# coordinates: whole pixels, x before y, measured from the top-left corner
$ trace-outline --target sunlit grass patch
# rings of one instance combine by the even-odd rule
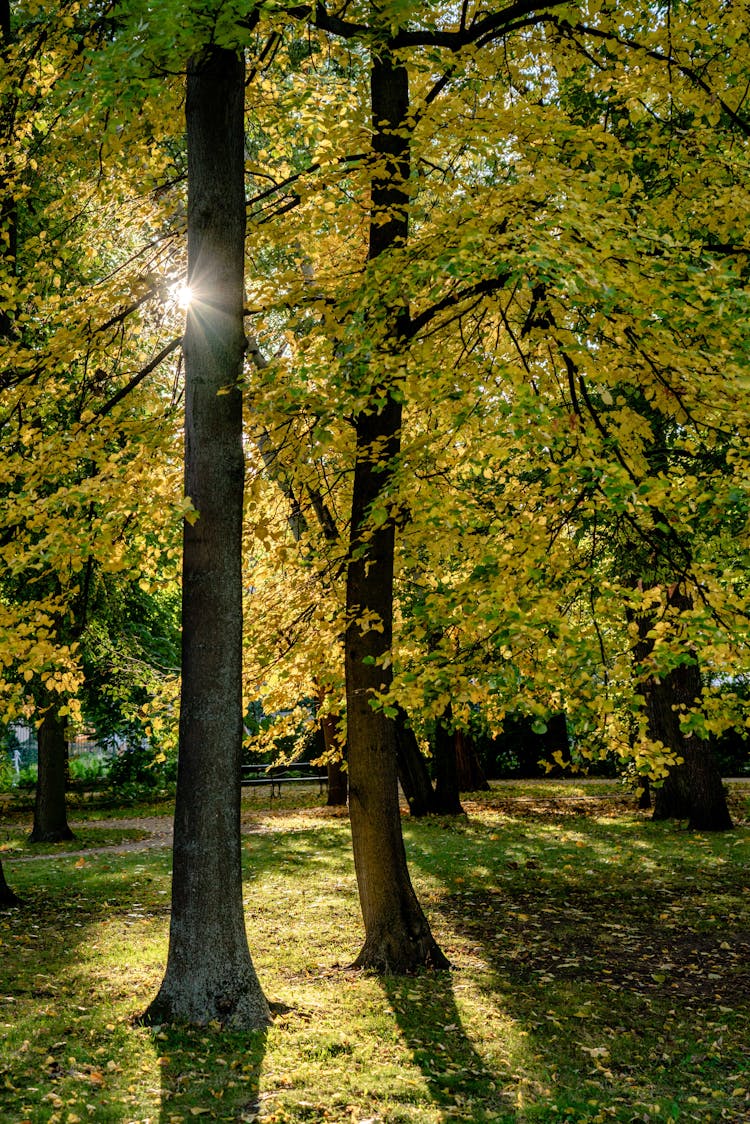
[[[156,992],[164,969],[168,939],[170,851],[166,849],[20,862],[7,855],[6,874],[27,904],[0,916],[0,1119],[11,1124],[75,1124],[76,1120],[123,1124],[183,1124],[195,1117],[228,1121],[438,1124],[461,1120],[491,1124],[657,1120],[740,1122],[750,1117],[750,950],[748,946],[750,838],[747,828],[718,836],[695,835],[674,824],[651,824],[626,804],[613,816],[609,794],[571,814],[534,791],[535,812],[509,806],[503,793],[468,802],[468,817],[403,820],[413,879],[439,940],[454,966],[452,973],[379,979],[348,970],[363,941],[347,819],[305,797],[296,808],[243,805],[244,894],[250,946],[259,976],[277,1015],[267,1034],[237,1035],[212,1026],[199,1030],[139,1027],[134,1021]]]

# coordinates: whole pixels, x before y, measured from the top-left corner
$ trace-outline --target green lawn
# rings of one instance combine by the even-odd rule
[[[296,792],[272,803],[254,793],[245,801],[245,819],[257,830],[243,839],[248,934],[259,975],[277,1014],[268,1034],[238,1035],[211,1026],[199,1031],[141,1028],[132,1023],[159,986],[167,945],[170,854],[164,849],[19,861],[21,852],[3,852],[6,875],[26,906],[0,915],[0,1120],[5,1124],[74,1124],[78,1121],[167,1124],[193,1120],[434,1124],[440,1121],[749,1121],[750,1117],[750,871],[749,784],[733,791],[736,832],[713,837],[646,821],[613,784],[516,784],[467,800],[468,818],[403,821],[413,877],[439,940],[455,967],[451,974],[376,979],[346,970],[362,940],[346,819]],[[82,830],[97,848],[105,831],[93,823]]]

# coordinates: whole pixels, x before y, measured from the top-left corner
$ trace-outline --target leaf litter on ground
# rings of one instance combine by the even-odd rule
[[[750,1117],[750,924],[748,823],[720,836],[693,835],[678,824],[652,824],[613,785],[514,785],[471,796],[465,817],[403,820],[413,876],[438,938],[455,966],[451,975],[377,979],[344,969],[358,952],[361,931],[346,820],[307,796],[282,806],[251,800],[244,804],[247,920],[251,950],[265,988],[280,1012],[265,1036],[237,1035],[219,1028],[147,1031],[132,1022],[157,988],[166,957],[170,851],[85,855],[85,865],[53,856],[30,864],[7,858],[6,873],[27,904],[0,916],[0,1039],[0,1118],[12,1124],[76,1124],[76,1119],[129,1124],[174,1124],[196,1118],[278,1122],[379,1120],[382,1124],[537,1121],[747,1121]],[[745,788],[736,789],[733,804],[746,808]]]

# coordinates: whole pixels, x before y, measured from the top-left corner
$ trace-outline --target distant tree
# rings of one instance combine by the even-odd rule
[[[68,764],[68,742],[66,732],[67,719],[59,714],[57,700],[49,697],[37,732],[38,746],[38,762],[33,825],[29,842],[58,842],[73,838],[73,833],[67,821],[66,792]]]
[[[667,670],[655,673],[649,669],[654,654],[653,627],[655,623],[653,614],[647,613],[638,619],[639,639],[635,647],[635,655],[640,671],[638,688],[643,698],[648,736],[665,747],[675,758],[661,782],[652,789],[654,821],[675,818],[687,819],[690,829],[705,831],[730,830],[733,826],[720,773],[714,758],[710,741],[683,729],[684,719],[700,704],[702,689],[700,669],[693,653],[688,650],[680,660]],[[692,607],[692,602],[685,589],[675,585],[668,595],[669,608],[687,613]]]

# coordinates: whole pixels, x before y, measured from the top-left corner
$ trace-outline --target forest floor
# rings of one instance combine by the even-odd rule
[[[26,844],[27,812],[17,811],[0,830],[0,853],[8,880],[25,904],[0,915],[0,1115],[3,1124],[182,1124],[195,1118],[285,1124],[444,1124],[448,1122],[602,1122],[713,1121],[750,1122],[750,782],[729,784],[736,830],[716,835],[688,833],[680,823],[652,824],[616,782],[509,782],[465,800],[466,816],[403,822],[413,881],[453,972],[379,979],[348,970],[362,939],[346,812],[324,807],[316,789],[291,789],[274,800],[254,789],[243,801],[246,916],[251,950],[264,989],[279,1013],[268,1032],[242,1035],[211,1026],[198,1030],[139,1027],[133,1020],[155,994],[165,966],[169,916],[170,824],[168,807],[76,808],[70,813],[77,840],[47,848]]]

